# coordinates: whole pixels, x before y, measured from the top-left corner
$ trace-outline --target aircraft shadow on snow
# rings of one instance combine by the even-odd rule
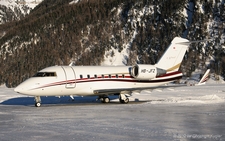
[[[68,96],[60,97],[60,98],[52,96],[48,96],[50,97],[41,97],[43,106],[44,105],[55,105],[72,104],[86,105],[91,104],[89,105],[96,104],[103,104],[99,101],[96,101],[97,97],[93,96],[81,97],[74,97],[74,100],[73,100]],[[30,106],[34,106],[35,100],[34,102],[34,97],[16,97],[18,98],[13,98],[3,101],[0,105],[13,105]],[[110,96],[110,99],[113,100],[118,98],[118,96]],[[121,103],[117,102],[111,101],[113,102],[107,103],[110,104],[119,104]]]

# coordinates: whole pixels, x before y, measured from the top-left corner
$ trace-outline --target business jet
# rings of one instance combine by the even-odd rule
[[[160,59],[155,65],[147,64],[137,64],[133,66],[54,66],[48,67],[38,72],[32,77],[26,80],[16,87],[14,91],[21,94],[35,97],[35,106],[40,108],[41,104],[41,96],[98,96],[99,100],[104,103],[109,103],[110,101],[109,95],[119,95],[119,99],[120,103],[129,103],[129,95],[134,91],[138,91],[146,89],[152,89],[160,87],[164,87],[168,83],[181,78],[182,77],[182,73],[178,71],[184,56],[191,42],[189,40],[179,37],[175,37],[172,41],[163,55]]]

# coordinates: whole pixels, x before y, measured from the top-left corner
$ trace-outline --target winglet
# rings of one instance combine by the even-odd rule
[[[201,85],[205,84],[205,83],[208,79],[209,77],[210,69],[208,69],[203,76],[197,85]]]
[[[68,65],[71,66],[75,66],[75,62],[73,61]]]

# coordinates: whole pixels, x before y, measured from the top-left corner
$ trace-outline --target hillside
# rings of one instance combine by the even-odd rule
[[[30,77],[37,71],[45,67],[53,65],[68,65],[72,60],[77,65],[98,65],[105,64],[116,65],[120,64],[131,65],[138,63],[145,63],[152,64],[156,63],[172,39],[176,36],[180,36],[192,40],[201,40],[213,37],[213,41],[200,43],[191,45],[191,48],[183,61],[181,70],[185,75],[190,76],[192,72],[198,69],[205,70],[210,67],[213,73],[224,77],[225,73],[224,41],[225,37],[224,8],[224,0],[211,1],[197,0],[195,1],[189,0],[177,0],[163,1],[157,0],[153,1],[143,0],[82,0],[78,1],[66,0],[45,0],[37,6],[26,16],[18,21],[13,21],[0,25],[0,64],[1,68],[0,75],[0,81],[10,87],[15,86],[22,81]],[[120,63],[116,62],[118,55],[122,56]]]
[[[23,18],[30,13],[31,10],[39,4],[42,0],[0,0],[0,24],[8,23],[9,22],[22,19]]]

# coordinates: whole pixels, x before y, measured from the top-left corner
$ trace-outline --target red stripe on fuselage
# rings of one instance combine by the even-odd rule
[[[115,78],[110,77],[112,78],[108,78],[96,77],[98,78],[93,77],[89,78],[75,79],[71,80],[63,81],[56,82],[44,85],[40,87],[34,88],[35,89],[50,87],[55,86],[68,84],[75,83],[87,83],[96,82],[107,81],[111,81],[116,82],[114,81],[120,82],[141,83],[154,83],[167,82],[175,80],[182,78],[182,76],[178,76],[172,77],[170,76],[181,74],[181,72],[171,72],[173,73],[169,73],[162,76],[157,77],[157,78],[170,77],[170,78],[151,80],[143,80],[133,79],[133,77],[131,76],[124,76],[124,78],[119,78],[121,77],[116,78],[114,77]]]

